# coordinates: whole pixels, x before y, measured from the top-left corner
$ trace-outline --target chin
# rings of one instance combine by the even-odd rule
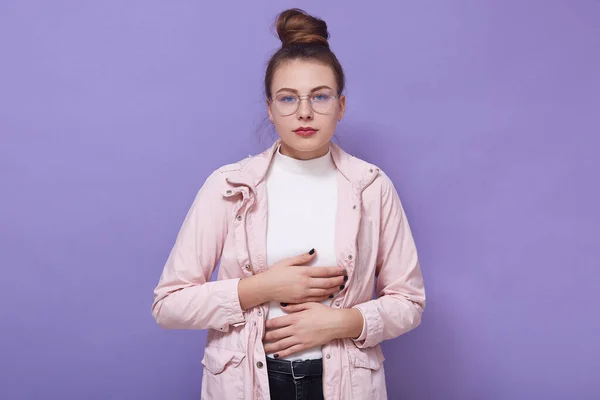
[[[288,140],[284,140],[285,144],[290,147],[297,151],[303,151],[301,152],[310,151],[314,151],[319,149],[324,146],[328,145],[331,138],[327,138],[321,137],[318,133],[311,137],[299,137],[296,135]]]

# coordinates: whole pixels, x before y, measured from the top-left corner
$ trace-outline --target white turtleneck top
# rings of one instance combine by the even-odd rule
[[[316,266],[336,266],[335,245],[335,228],[337,201],[337,170],[330,151],[324,156],[309,160],[299,160],[281,154],[279,148],[274,156],[266,176],[268,209],[267,228],[267,265],[272,265],[284,259],[304,253],[314,248],[317,254],[313,261],[305,265]],[[283,359],[292,360],[318,359],[322,357],[321,346],[291,355]],[[287,315],[277,302],[271,302],[267,319]],[[330,300],[324,300],[323,304],[330,306]],[[272,357],[272,353],[266,356]]]

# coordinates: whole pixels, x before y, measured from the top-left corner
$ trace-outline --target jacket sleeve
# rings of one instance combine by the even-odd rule
[[[245,316],[239,302],[238,293],[239,278],[214,281],[209,281],[221,256],[227,232],[227,210],[220,198],[219,171],[214,171],[203,184],[186,216],[164,267],[158,284],[154,290],[154,299],[151,312],[160,326],[171,329],[204,329],[211,328],[229,332],[230,325],[241,325],[245,323]]]
[[[380,235],[376,271],[377,280],[376,287],[376,299],[353,306],[362,312],[364,322],[362,335],[354,341],[358,348],[366,348],[374,346],[385,340],[392,339],[417,327],[420,323],[422,314],[425,308],[425,292],[423,278],[420,268],[415,243],[399,197],[390,179],[382,172],[383,178],[381,193],[381,214]]]

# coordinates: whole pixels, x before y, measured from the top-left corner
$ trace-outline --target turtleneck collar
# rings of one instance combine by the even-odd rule
[[[315,175],[321,175],[336,169],[336,167],[331,154],[331,147],[325,155],[313,159],[305,160],[296,159],[282,154],[280,153],[280,145],[275,153],[273,161],[281,168],[288,171],[297,173]]]

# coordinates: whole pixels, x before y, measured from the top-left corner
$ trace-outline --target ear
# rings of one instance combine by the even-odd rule
[[[274,123],[274,119],[272,109],[272,103],[267,97],[266,102],[266,103],[268,114],[269,119],[271,123]]]
[[[342,119],[345,112],[346,106],[346,97],[345,95],[341,95],[339,99],[339,104],[340,108],[338,114],[338,121],[340,121]]]

